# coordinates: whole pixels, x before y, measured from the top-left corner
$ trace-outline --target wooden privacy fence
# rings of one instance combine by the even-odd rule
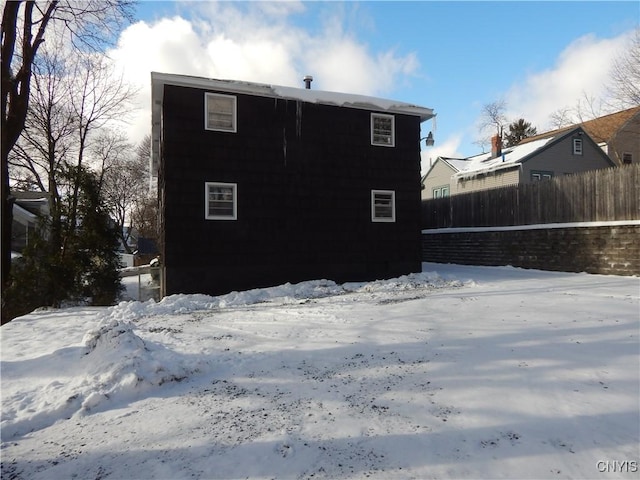
[[[552,179],[529,184],[523,184],[422,201],[422,229],[461,227],[501,226],[606,221],[636,220],[640,219],[640,164],[631,165],[556,177]]]

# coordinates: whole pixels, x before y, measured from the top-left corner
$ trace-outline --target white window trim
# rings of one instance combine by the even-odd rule
[[[436,187],[432,188],[432,198],[445,198],[450,196],[450,186],[448,185],[443,185]],[[446,195],[443,194],[446,192]]]
[[[237,133],[237,97],[230,95],[226,95],[208,92],[205,92],[205,100],[204,105],[205,117],[204,115],[205,130],[212,131],[216,131],[232,133]],[[232,100],[232,128],[221,128],[213,127],[209,126],[209,118],[208,99],[215,97],[220,97]]]
[[[205,210],[205,220],[237,220],[237,183],[209,182],[205,182],[205,200],[204,204]],[[209,215],[209,191],[212,186],[232,187],[233,197],[233,215]]]
[[[391,115],[376,113],[371,113],[371,117],[370,124],[371,145],[376,146],[395,147],[395,116]],[[391,118],[391,142],[387,144],[387,143],[379,143],[374,142],[374,118]]]
[[[583,155],[583,146],[584,144],[582,138],[573,138],[572,141],[572,147],[573,155]]]
[[[555,174],[551,171],[532,170],[530,173],[530,178],[532,182],[547,180],[553,179],[554,175]]]
[[[396,212],[395,191],[391,190],[371,190],[371,218],[372,222],[381,222],[392,223],[396,221]],[[380,217],[376,216],[376,204],[375,202],[377,194],[391,194],[392,217]]]

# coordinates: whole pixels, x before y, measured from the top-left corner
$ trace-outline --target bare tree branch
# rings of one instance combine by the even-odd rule
[[[9,169],[9,155],[24,128],[28,108],[33,64],[50,25],[58,24],[64,27],[72,43],[80,51],[101,51],[108,44],[115,41],[118,30],[128,21],[132,20],[133,2],[128,0],[85,0],[77,2],[72,0],[52,0],[41,2],[18,0],[4,2],[2,22],[0,61],[1,90],[0,143],[0,171],[2,176],[0,198],[2,205],[1,272],[1,283],[3,291],[8,285],[9,278],[12,217],[12,200],[10,196]]]
[[[628,48],[616,59],[610,72],[607,88],[610,98],[610,103],[612,107],[619,110],[634,107],[640,105],[640,28],[636,28],[630,40]]]

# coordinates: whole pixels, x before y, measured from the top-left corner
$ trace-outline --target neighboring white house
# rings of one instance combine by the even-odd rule
[[[44,192],[13,192],[12,190],[11,195],[15,197],[12,213],[13,217],[12,223],[11,240],[11,251],[19,253],[29,244],[30,238],[38,227],[38,223],[41,217],[48,217],[49,213],[49,201],[48,194]]]
[[[452,175],[464,169],[469,160],[450,157],[438,157],[422,180],[423,189],[422,190],[422,199],[426,199],[446,197],[451,195],[451,179]],[[424,181],[428,180],[428,184]]]

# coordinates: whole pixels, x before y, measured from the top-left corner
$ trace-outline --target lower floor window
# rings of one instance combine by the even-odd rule
[[[533,171],[531,173],[531,181],[535,182],[543,180],[551,179],[553,176],[553,172]]]
[[[371,194],[372,222],[395,222],[395,191],[385,190],[372,190]]]
[[[211,220],[237,220],[237,184],[231,183],[205,182],[205,218]]]

